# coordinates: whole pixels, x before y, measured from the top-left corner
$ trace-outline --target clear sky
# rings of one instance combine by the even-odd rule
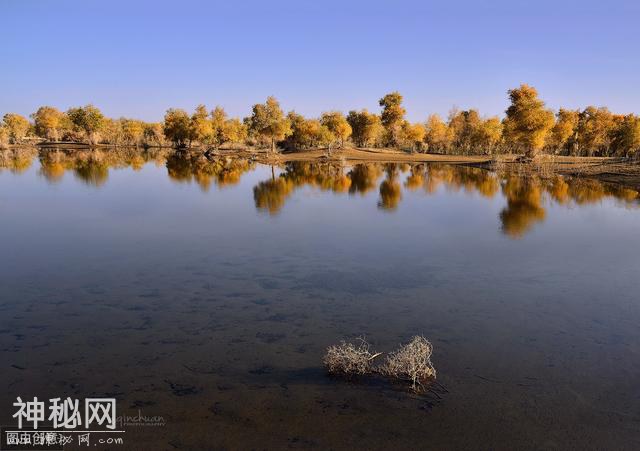
[[[640,112],[640,1],[543,0],[475,1],[278,0],[244,1],[0,0],[0,113],[15,112],[27,115],[43,104],[63,109],[92,102],[111,117],[127,116],[159,121],[168,107],[193,108],[199,103],[224,106],[231,115],[246,116],[252,105],[274,94],[285,109],[315,117],[325,110],[364,108],[378,112],[377,99],[395,89],[404,95],[409,119],[417,121],[434,112],[445,115],[453,105],[463,108],[479,108],[483,115],[502,115],[507,103],[506,90],[523,82],[534,85],[551,108],[605,105],[617,113]]]

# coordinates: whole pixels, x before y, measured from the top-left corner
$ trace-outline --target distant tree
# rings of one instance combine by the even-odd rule
[[[247,138],[248,133],[247,128],[239,119],[235,118],[231,118],[226,120],[224,124],[223,133],[223,137],[222,142],[236,143],[240,143],[244,142]]]
[[[189,143],[190,144],[192,134],[191,131],[191,119],[186,111],[179,109],[170,109],[165,113],[163,128],[166,139],[172,142],[174,146],[179,148],[184,147]]]
[[[0,122],[0,149],[8,144],[10,139],[8,127],[2,122]]]
[[[342,113],[337,111],[323,113],[320,120],[321,124],[327,128],[339,142],[339,148],[343,147],[345,140],[351,136],[352,132],[352,128]]]
[[[576,130],[576,141],[578,150],[582,155],[591,156],[595,154],[606,155],[611,145],[615,123],[613,114],[605,107],[597,108],[593,106],[589,106],[579,114],[578,123]]]
[[[282,140],[291,134],[291,126],[290,122],[281,109],[279,103],[274,97],[269,96],[264,104],[257,104],[253,106],[252,115],[247,119],[247,123],[249,131],[262,140],[270,142],[272,151],[275,152],[277,142]]]
[[[625,115],[613,134],[612,146],[615,153],[621,156],[628,157],[638,155],[640,150],[640,118],[632,114]]]
[[[190,134],[189,145],[193,140],[201,144],[208,144],[214,141],[214,134],[212,122],[209,119],[209,114],[207,108],[201,104],[196,107],[195,111],[191,117],[190,126]]]
[[[143,142],[145,147],[156,146],[160,146],[164,144],[164,135],[163,128],[162,124],[158,123],[144,123],[143,138]]]
[[[87,140],[92,143],[96,141],[96,134],[100,131],[104,124],[105,118],[101,111],[96,107],[90,104],[83,107],[70,108],[66,113],[76,131],[82,132]]]
[[[347,116],[347,121],[352,129],[352,139],[357,147],[367,147],[376,145],[381,138],[384,131],[380,117],[364,109],[359,112],[355,111],[350,111]]]
[[[135,145],[136,147],[142,144],[145,129],[145,125],[143,121],[132,119],[127,119],[123,118],[119,120],[122,131],[123,141],[129,145]]]
[[[495,152],[502,139],[503,127],[501,120],[497,117],[493,117],[482,120],[473,138],[475,148],[480,151],[487,154],[491,154]]]
[[[211,113],[212,135],[212,141],[216,149],[228,140],[226,131],[227,121],[227,117],[226,113],[222,107],[216,106],[214,110]]]
[[[551,131],[548,141],[548,145],[552,151],[570,151],[571,144],[576,142],[575,141],[580,112],[561,108],[556,115],[556,121]]]
[[[426,133],[424,140],[427,145],[428,152],[444,152],[448,151],[452,141],[452,134],[447,124],[437,114],[433,114],[428,117],[425,127]]]
[[[508,91],[511,104],[506,111],[506,117],[504,121],[504,131],[506,140],[517,149],[523,150],[527,156],[532,156],[543,147],[547,136],[554,124],[554,115],[550,110],[546,109],[543,101],[538,98],[537,90],[523,83],[519,88],[512,89]]]
[[[57,141],[59,138],[59,132],[63,124],[64,114],[55,107],[43,106],[30,116],[34,121],[36,135],[51,141]]]
[[[386,131],[386,143],[389,145],[395,146],[399,144],[400,134],[406,111],[402,106],[403,96],[397,91],[386,95],[379,100],[379,104],[383,109],[381,115],[381,121]]]
[[[291,134],[285,139],[285,146],[291,150],[298,150],[323,146],[330,146],[336,139],[335,135],[330,131],[328,127],[324,125],[318,119],[306,119],[301,115],[293,111],[288,113],[287,118],[291,125]]]
[[[30,125],[29,121],[23,116],[15,113],[6,113],[3,118],[3,123],[10,142],[13,143],[18,143],[24,139],[29,131]]]
[[[100,135],[100,142],[116,146],[123,144],[123,131],[119,120],[114,120],[109,118],[105,118],[102,123]]]
[[[409,145],[412,151],[415,151],[417,146],[418,147],[421,145],[426,135],[426,130],[423,124],[417,123],[412,125],[409,121],[404,121],[401,131],[401,140],[405,142]]]
[[[448,126],[452,135],[452,150],[456,153],[468,154],[475,150],[479,147],[479,136],[482,123],[482,120],[478,111],[474,109],[462,111],[458,111],[456,108],[450,112]]]

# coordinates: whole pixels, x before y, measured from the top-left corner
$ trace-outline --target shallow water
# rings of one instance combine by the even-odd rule
[[[294,163],[272,167],[241,160],[210,161],[151,152],[4,152],[0,159],[0,362],[0,422],[11,425],[15,398],[109,396],[118,399],[118,413],[164,417],[166,426],[127,428],[126,449],[280,449],[284,448],[451,449],[640,449],[640,205],[637,192],[588,180],[495,174],[478,169],[442,165],[324,164]],[[388,351],[419,333],[434,343],[433,361],[446,392],[419,397],[379,381],[346,382],[327,377],[321,363],[324,348],[343,339],[364,335],[377,350]]]

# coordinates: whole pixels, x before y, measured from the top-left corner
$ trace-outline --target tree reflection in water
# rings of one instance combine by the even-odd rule
[[[465,192],[493,199],[500,191],[507,203],[499,214],[501,232],[511,238],[521,238],[545,220],[547,203],[569,206],[594,204],[608,198],[616,199],[625,206],[636,207],[640,204],[638,191],[620,185],[606,184],[592,179],[534,174],[497,173],[471,167],[431,163],[425,164],[362,163],[347,165],[340,161],[292,162],[270,167],[271,176],[253,187],[253,195],[256,208],[271,215],[278,214],[296,190],[302,187],[310,187],[343,195],[368,195],[378,189],[378,208],[390,212],[397,211],[403,199],[403,191],[433,195],[441,189]],[[41,165],[37,173],[51,183],[59,183],[69,171],[78,180],[97,189],[107,183],[110,169],[123,168],[139,171],[148,163],[166,167],[168,177],[178,183],[196,183],[204,192],[209,191],[212,185],[221,188],[238,184],[243,174],[256,169],[257,164],[250,159],[226,157],[208,158],[201,154],[169,151],[162,149],[98,149],[54,147],[38,149],[27,147],[0,150],[0,171],[6,170],[19,175],[31,167],[36,157]]]

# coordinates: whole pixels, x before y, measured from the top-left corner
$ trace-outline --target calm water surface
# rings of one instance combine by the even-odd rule
[[[14,398],[114,396],[120,413],[163,416],[167,426],[130,428],[125,434],[127,449],[554,449],[640,449],[640,205],[637,192],[585,180],[495,174],[478,169],[439,165],[327,164],[291,163],[272,167],[241,160],[210,161],[151,152],[4,152],[0,159],[0,400],[1,424],[12,424]],[[419,397],[378,381],[344,382],[327,377],[321,363],[324,348],[343,339],[364,335],[377,350],[389,351],[418,333],[434,342],[433,360],[446,393]]]

